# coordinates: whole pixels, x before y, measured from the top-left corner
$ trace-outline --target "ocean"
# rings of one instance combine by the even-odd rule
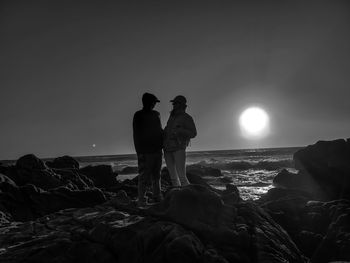
[[[223,175],[221,178],[217,178],[209,176],[205,177],[206,181],[212,186],[219,189],[224,189],[226,184],[230,182],[237,186],[243,199],[248,200],[255,200],[272,188],[272,181],[281,169],[286,169],[292,172],[295,172],[293,160],[293,154],[301,147],[289,147],[287,148],[271,148],[257,149],[235,150],[202,151],[194,152],[187,152],[186,165],[198,164],[219,169],[220,169]],[[121,171],[126,167],[132,168],[129,170],[136,170],[137,164],[136,154],[128,155],[91,156],[87,157],[76,157],[81,166],[103,164],[108,164],[112,166],[114,171],[119,172],[118,180],[122,180],[136,176],[136,172],[130,172],[123,174]],[[163,160],[163,167],[165,165]]]

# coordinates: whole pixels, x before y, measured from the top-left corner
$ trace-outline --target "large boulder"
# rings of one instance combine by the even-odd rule
[[[18,186],[23,186],[27,184],[32,184],[45,190],[47,190],[61,186],[65,184],[66,183],[61,180],[61,176],[55,173],[51,170],[50,169],[42,170],[31,170],[27,169],[17,168],[14,173],[15,175],[15,181]]]
[[[308,201],[312,199],[308,193],[293,189],[273,188],[258,201],[261,207],[280,225],[286,230],[301,251],[307,256],[312,259],[311,262],[326,262],[346,260],[350,260],[350,254],[347,252],[350,251],[350,222],[349,218],[350,212],[350,201],[346,200],[336,200],[327,202],[317,201]]]
[[[50,168],[41,160],[32,154],[22,156],[22,157],[17,160],[16,165],[12,165],[2,166],[1,169],[6,176],[12,180],[19,186],[23,186],[27,184],[32,184],[44,190],[48,190],[63,186],[71,189],[72,190],[82,190],[96,187],[93,182],[93,181],[76,169],[79,165],[74,159],[68,156],[65,156],[54,159],[54,165],[49,165],[62,168]]]
[[[179,189],[174,189],[169,192],[163,202],[149,209],[149,213],[153,216],[157,216],[170,221],[175,222],[192,231],[196,236],[200,237],[201,241],[205,246],[210,245],[215,251],[229,262],[279,262],[273,254],[280,253],[281,257],[292,262],[305,262],[300,253],[289,237],[278,225],[273,222],[265,212],[252,204],[243,202],[237,203],[233,206],[225,202],[221,195],[204,186],[198,185],[190,185]],[[284,249],[281,249],[280,243],[284,244]]]
[[[64,156],[55,158],[51,161],[47,161],[46,164],[47,166],[51,168],[62,169],[79,169],[79,162],[72,157],[67,155]]]
[[[85,175],[92,180],[95,186],[101,188],[108,188],[106,189],[116,186],[118,183],[116,178],[117,174],[113,172],[112,166],[108,165],[98,165],[94,166],[90,165],[85,167],[84,167],[79,170],[79,173]]]
[[[311,217],[315,219],[311,221],[311,229],[318,228],[325,226],[325,228],[319,230],[325,235],[322,239],[320,239],[313,254],[311,258],[311,262],[338,262],[342,261],[350,262],[350,202],[347,200],[338,200],[322,204],[325,212],[325,217]],[[329,222],[327,227],[327,221]],[[301,238],[302,241],[303,236]]]
[[[16,166],[18,169],[31,170],[43,170],[47,169],[47,168],[44,162],[33,154],[28,154],[19,158],[16,162]]]
[[[46,166],[44,162],[33,154],[29,154],[21,157],[17,160],[15,166],[8,167],[6,171],[6,175],[10,178],[19,186],[23,186],[27,184],[32,184],[45,190],[58,187],[64,184],[61,180],[61,176],[55,173],[50,169]]]
[[[104,194],[98,189],[91,189],[79,191],[73,191],[70,189],[65,187],[61,187],[47,191],[45,191],[31,184],[27,184],[19,187],[14,184],[7,182],[0,183],[0,210],[9,214],[15,221],[24,221],[33,220],[44,215],[67,208],[80,207],[86,207],[102,203],[106,201]]]
[[[318,141],[315,145],[310,145],[298,151],[293,156],[296,168],[302,176],[311,177],[322,191],[322,198],[325,200],[332,200],[342,198],[350,198],[350,140],[338,139],[340,140],[328,141]]]
[[[79,170],[73,169],[55,169],[55,168],[51,170],[60,176],[60,180],[64,186],[71,188],[73,190],[82,190],[86,189],[93,188],[95,187],[94,182],[89,178],[83,174],[79,173]]]
[[[311,177],[309,173],[299,173],[301,172],[295,173],[291,172],[286,169],[282,169],[274,178],[273,181],[273,185],[278,188],[291,189],[300,190],[306,192],[310,194],[310,198],[312,196],[313,199],[319,199],[323,197],[323,192],[321,187],[320,186],[312,176]]]

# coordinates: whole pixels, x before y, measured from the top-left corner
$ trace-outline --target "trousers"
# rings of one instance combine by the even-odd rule
[[[157,152],[155,153],[137,154],[138,160],[138,170],[139,174],[138,181],[138,195],[139,201],[143,202],[146,201],[145,192],[146,194],[146,187],[151,184],[152,186],[153,198],[159,198],[161,194],[160,185],[160,173],[162,162],[162,152]]]
[[[189,182],[186,176],[186,154],[185,149],[180,149],[180,150],[168,152],[164,152],[164,156],[171,180],[173,186],[184,186],[189,184]]]

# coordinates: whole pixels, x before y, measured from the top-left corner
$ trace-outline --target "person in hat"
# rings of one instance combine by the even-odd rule
[[[147,200],[145,196],[146,190],[146,186],[152,181],[153,201],[157,202],[161,200],[160,181],[160,173],[162,162],[163,131],[161,125],[160,116],[159,112],[153,110],[157,102],[160,102],[155,95],[148,93],[143,93],[142,100],[143,108],[135,113],[133,119],[133,138],[138,160],[138,170],[139,174],[138,179],[138,206],[142,207],[147,204]]]
[[[173,106],[171,113],[166,126],[164,130],[164,156],[167,167],[168,168],[171,180],[173,186],[181,186],[188,185],[189,182],[186,176],[186,155],[185,151],[187,146],[189,145],[190,139],[194,138],[197,134],[196,127],[192,117],[187,113],[185,112],[187,107],[187,101],[185,97],[181,95],[177,95],[174,99],[170,101]]]

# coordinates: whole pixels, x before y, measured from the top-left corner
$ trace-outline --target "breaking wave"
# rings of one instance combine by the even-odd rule
[[[267,160],[255,162],[243,161],[218,162],[207,161],[203,161],[197,162],[197,164],[209,167],[217,168],[221,170],[244,170],[255,169],[272,171],[273,170],[277,170],[283,168],[294,168],[294,164],[293,160],[289,159],[285,159],[287,160],[265,161]]]

